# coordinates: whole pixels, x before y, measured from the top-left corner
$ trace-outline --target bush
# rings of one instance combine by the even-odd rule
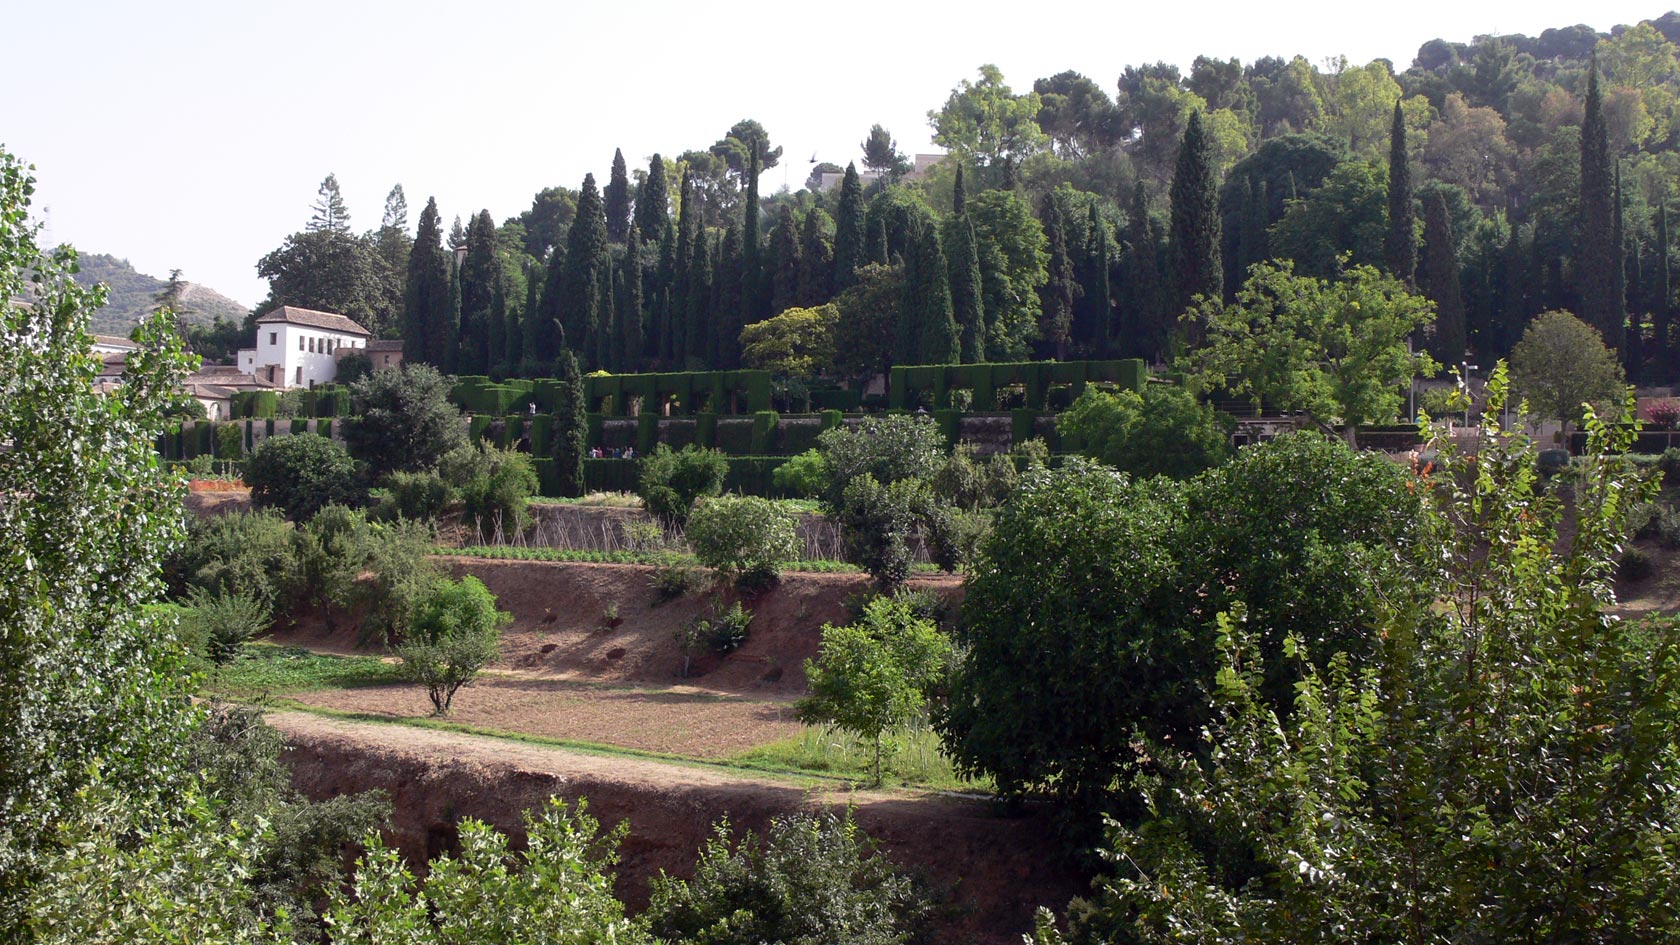
[[[241,423],[232,423],[216,426],[215,456],[218,460],[236,460],[244,456],[245,425]]]
[[[189,608],[183,619],[193,625],[189,631],[195,639],[202,642],[202,655],[218,667],[230,662],[245,643],[269,629],[270,608],[258,597],[244,592],[209,594],[197,589],[188,599]]]
[[[496,610],[496,599],[477,577],[467,576],[459,581],[441,580],[419,603],[415,613],[404,631],[403,641],[394,649],[408,678],[425,687],[436,716],[449,713],[455,693],[498,655],[501,630],[512,619],[510,614]]]
[[[729,496],[702,500],[691,512],[686,528],[686,536],[698,560],[723,576],[744,585],[771,582],[779,576],[781,563],[796,558],[799,550],[795,516],[764,498]]]
[[[866,475],[885,487],[901,480],[931,478],[938,469],[944,455],[945,441],[933,420],[925,416],[891,415],[883,417],[867,417],[857,425],[840,427],[825,431],[819,436],[819,450],[830,474],[821,496],[832,512],[841,508],[843,494],[851,482]]]
[[[1071,409],[1057,418],[1057,432],[1064,438],[1080,444],[1080,453],[1137,476],[1167,475],[1181,480],[1226,461],[1231,456],[1230,421],[1177,385],[1150,384],[1141,394],[1130,390],[1112,394],[1088,387]]]
[[[823,626],[820,658],[804,663],[811,693],[797,705],[797,715],[802,722],[834,724],[874,743],[874,779],[879,784],[884,733],[924,718],[928,693],[941,686],[950,661],[951,644],[930,621],[918,616],[904,600],[877,596],[866,605],[860,621],[844,627]]]
[[[873,842],[851,819],[847,816],[798,814],[774,818],[765,839],[734,843],[727,821],[720,823],[702,852],[691,880],[662,875],[652,880],[647,920],[654,935],[666,942],[703,942],[718,945],[755,945],[766,942],[863,945],[899,945],[926,940],[934,911],[926,893],[876,852]]]
[[[272,613],[295,585],[299,568],[293,536],[294,528],[275,510],[261,510],[204,518],[189,518],[186,541],[166,563],[165,574],[173,597],[185,601],[196,588],[211,596],[245,593],[260,601]]]
[[[499,527],[509,534],[529,523],[527,508],[530,497],[537,492],[538,484],[535,471],[527,454],[494,447],[469,445],[448,453],[439,463],[439,474],[457,490],[463,503],[464,521],[469,527],[493,530]]]
[[[1655,565],[1649,553],[1637,547],[1628,547],[1622,552],[1617,565],[1617,577],[1623,581],[1636,582],[1646,580],[1655,573]]]
[[[908,578],[913,562],[912,542],[917,524],[925,518],[932,505],[927,485],[920,479],[906,479],[884,486],[866,473],[848,484],[842,494],[837,522],[840,529],[845,560],[862,568],[873,577],[882,590],[891,591]]]
[[[797,455],[777,467],[772,473],[772,481],[777,490],[799,498],[812,498],[821,495],[829,482],[830,476],[826,462],[818,449],[811,449]]]
[[[277,508],[294,521],[304,521],[324,506],[331,504],[354,506],[366,503],[366,491],[357,475],[355,462],[344,448],[325,438],[308,433],[268,438],[251,454],[244,478],[250,486],[253,505],[258,508]]]
[[[675,636],[684,656],[684,663],[681,675],[687,678],[691,657],[695,652],[708,651],[718,655],[726,655],[739,649],[747,640],[753,615],[736,600],[728,611],[696,614],[690,621],[676,631]]]
[[[429,527],[417,522],[400,521],[392,523],[373,523],[362,533],[357,578],[350,586],[344,604],[361,612],[359,642],[378,641],[388,643],[403,631],[422,602],[429,597],[443,578],[429,556],[433,545],[433,536]]]
[[[394,516],[413,521],[432,521],[440,517],[460,499],[456,490],[436,472],[428,470],[417,472],[394,472],[385,477],[384,484],[390,494],[386,507]]]
[[[413,361],[396,368],[383,368],[354,383],[350,389],[352,413],[361,419],[346,430],[346,437],[353,454],[368,465],[372,476],[377,478],[394,471],[417,471],[434,466],[443,455],[466,443],[466,427],[461,413],[449,399],[450,381],[430,365]]]
[[[667,553],[661,556],[661,560],[654,567],[650,576],[650,583],[657,595],[655,606],[680,598],[701,586],[702,580],[696,569],[674,554]]]
[[[653,452],[643,457],[639,464],[638,492],[647,510],[668,524],[684,525],[696,498],[720,495],[729,467],[727,457],[721,452],[706,448],[691,446],[675,452],[664,444],[660,444]]]
[[[351,385],[372,374],[374,369],[371,359],[368,355],[359,350],[344,355],[337,360],[335,382],[344,385]]]

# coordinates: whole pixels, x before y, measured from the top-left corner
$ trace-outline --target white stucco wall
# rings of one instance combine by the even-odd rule
[[[335,350],[366,347],[366,339],[359,336],[286,323],[259,323],[258,328],[253,368],[259,369],[272,365],[280,367],[278,380],[287,387],[306,387],[332,382],[336,376]]]

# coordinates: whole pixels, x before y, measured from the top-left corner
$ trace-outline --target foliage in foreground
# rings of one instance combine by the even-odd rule
[[[1071,914],[1074,942],[1346,942],[1673,941],[1680,933],[1680,640],[1672,625],[1633,624],[1605,615],[1628,510],[1655,490],[1620,460],[1633,435],[1586,414],[1591,445],[1573,494],[1575,532],[1559,542],[1564,503],[1538,480],[1533,445],[1519,432],[1499,429],[1506,379],[1495,373],[1475,457],[1444,450],[1444,473],[1424,482],[1436,555],[1435,600],[1381,600],[1382,647],[1363,670],[1341,655],[1322,668],[1303,661],[1294,636],[1279,658],[1295,664],[1301,680],[1287,715],[1261,696],[1264,660],[1255,644],[1257,630],[1238,604],[1221,621],[1217,708],[1206,755],[1152,742],[1140,749],[1160,760],[1159,775],[1133,783],[1148,812],[1137,823],[1111,825],[1109,856],[1115,871]],[[1038,941],[1061,941],[1047,926]]]

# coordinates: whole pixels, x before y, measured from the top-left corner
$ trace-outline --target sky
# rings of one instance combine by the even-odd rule
[[[1526,33],[1583,22],[1599,31],[1660,16],[1666,7],[1612,0],[1588,4],[1555,2],[1259,3],[920,3],[739,5],[621,2],[573,4],[481,0],[447,4],[427,0],[59,2],[9,1],[0,8],[7,30],[7,76],[0,97],[0,146],[37,167],[36,215],[47,223],[47,240],[127,258],[141,271],[163,278],[172,268],[249,306],[267,295],[255,263],[306,224],[322,178],[337,175],[356,230],[375,228],[391,185],[403,184],[413,226],[428,196],[436,197],[445,221],[487,208],[498,222],[524,210],[543,186],[576,186],[592,171],[603,184],[616,146],[634,169],[654,154],[707,148],[743,117],[759,120],[786,154],[760,181],[765,191],[802,187],[812,159],[842,164],[860,157],[859,144],[874,122],[889,128],[905,153],[934,151],[927,116],[984,63],[995,63],[1016,91],[1030,91],[1033,80],[1072,68],[1111,91],[1125,65],[1166,60],[1187,69],[1197,54],[1248,61],[1267,55],[1390,60],[1403,71],[1421,44],[1436,37],[1462,43],[1486,33]]]

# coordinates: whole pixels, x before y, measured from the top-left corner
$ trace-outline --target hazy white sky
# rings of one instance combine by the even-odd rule
[[[846,164],[873,122],[884,123],[907,152],[932,150],[926,115],[982,63],[995,62],[1018,91],[1065,68],[1083,72],[1111,91],[1124,65],[1163,59],[1187,67],[1198,53],[1250,61],[1264,55],[1389,59],[1405,69],[1421,43],[1436,37],[1464,42],[1481,33],[1527,33],[1583,22],[1599,30],[1662,15],[1665,7],[1614,0],[1586,4],[1536,0],[1519,4],[1428,0],[1397,4],[1112,2],[794,4],[560,3],[322,0],[177,2],[7,0],[0,10],[6,29],[6,79],[0,97],[0,144],[38,167],[37,214],[48,219],[50,239],[128,258],[142,271],[163,277],[171,268],[250,305],[267,294],[255,262],[306,222],[318,183],[329,171],[338,175],[357,230],[376,226],[386,192],[400,181],[409,198],[411,226],[428,196],[436,196],[446,221],[487,207],[498,222],[527,208],[535,191],[557,183],[576,188],[587,171],[603,182],[616,146],[634,168],[653,154],[708,147],[741,117],[757,118],[787,154],[762,180],[765,190],[802,186],[810,157]]]

